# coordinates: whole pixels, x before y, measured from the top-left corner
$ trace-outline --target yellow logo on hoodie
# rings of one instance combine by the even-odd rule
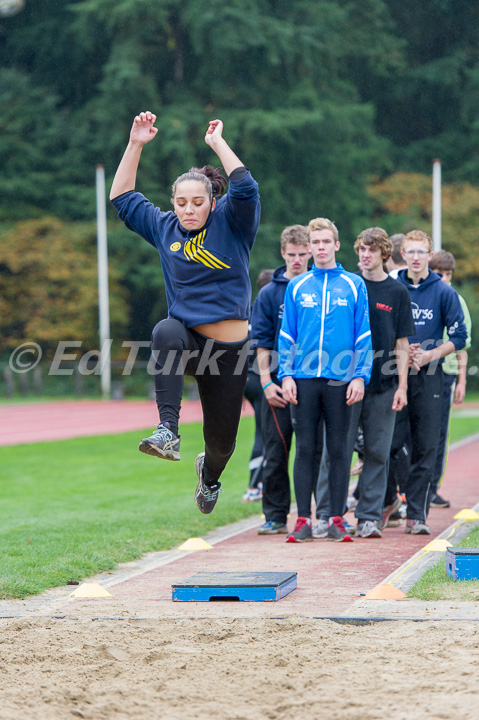
[[[231,267],[224,263],[203,247],[203,245],[206,235],[206,230],[204,230],[196,236],[188,240],[185,244],[184,249],[184,253],[188,260],[200,263],[210,268],[223,269],[228,269]]]

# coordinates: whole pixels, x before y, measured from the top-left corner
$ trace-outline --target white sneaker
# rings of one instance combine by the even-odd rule
[[[327,538],[328,534],[328,521],[319,519],[317,523],[313,525],[312,530],[312,536],[316,539],[320,539]]]
[[[381,538],[382,534],[379,526],[379,522],[367,520],[359,524],[356,533],[356,537],[371,538]]]
[[[244,494],[242,498],[242,502],[253,502],[262,500],[262,491],[258,488],[248,488]]]
[[[353,510],[357,507],[358,503],[358,500],[353,496],[355,495],[351,494],[347,496],[347,501],[346,503],[348,512],[349,511]]]

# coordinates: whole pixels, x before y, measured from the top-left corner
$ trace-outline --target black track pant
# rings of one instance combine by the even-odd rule
[[[294,484],[299,517],[310,517],[312,495],[316,487],[317,477],[313,462],[320,419],[324,417],[325,437],[330,459],[330,467],[328,477],[330,493],[330,516],[342,516],[346,505],[349,482],[349,458],[346,448],[346,441],[350,420],[350,409],[346,402],[347,383],[338,383],[322,378],[296,379],[298,404],[291,407],[293,426],[296,437],[296,453],[294,467]]]
[[[283,408],[271,406],[264,396],[262,410],[262,422],[264,445],[263,492],[263,511],[266,521],[274,521],[286,524],[291,502],[290,480],[288,469],[293,430],[290,404]],[[321,421],[317,428],[313,459],[313,475],[317,477],[321,461],[323,449],[323,425]]]
[[[210,486],[216,483],[234,451],[248,369],[247,352],[249,343],[245,340],[233,343],[218,342],[187,328],[177,320],[169,318],[155,325],[152,336],[152,353],[155,363],[155,372],[154,376],[156,399],[161,422],[169,422],[171,430],[177,434],[183,387],[183,374],[196,377],[203,413],[203,429],[205,446],[204,482]]]
[[[252,370],[248,370],[247,379],[245,390],[245,396],[252,406],[254,411],[255,423],[255,431],[254,442],[250,458],[249,467],[250,472],[249,487],[253,488],[257,488],[259,483],[263,482],[262,476],[263,470],[264,455],[262,429],[262,412],[263,392],[260,377]]]
[[[429,499],[428,494],[429,488],[432,483],[440,431],[443,388],[443,372],[440,366],[436,367],[435,372],[431,374],[429,369],[427,365],[416,374],[410,373],[408,379],[408,405],[400,412],[406,414],[409,419],[412,444],[411,469],[406,485],[407,517],[425,522],[429,508],[428,503]]]
[[[396,414],[395,424],[390,452],[387,487],[384,504],[386,506],[393,504],[397,496],[398,488],[401,493],[405,493],[405,489],[408,481],[411,463],[412,446],[409,419],[406,409]]]
[[[441,416],[441,426],[433,479],[431,489],[432,493],[437,493],[443,475],[446,467],[447,455],[449,440],[449,428],[451,412],[451,408],[454,400],[454,394],[457,377],[443,372],[444,383]]]

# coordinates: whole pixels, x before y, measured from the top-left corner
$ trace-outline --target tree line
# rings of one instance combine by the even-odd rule
[[[156,204],[168,208],[171,181],[189,166],[215,161],[202,139],[209,118],[222,117],[226,137],[257,178],[262,196],[262,223],[252,258],[251,274],[253,283],[261,268],[277,266],[279,233],[284,226],[324,214],[337,222],[343,244],[340,260],[354,269],[353,239],[362,228],[378,223],[392,233],[419,227],[431,232],[430,187],[431,160],[443,159],[444,197],[444,244],[458,259],[458,280],[479,278],[474,217],[479,201],[479,128],[477,117],[479,86],[479,9],[475,0],[296,0],[207,0],[26,0],[23,11],[12,17],[0,17],[0,99],[2,110],[0,141],[0,216],[3,307],[11,329],[1,335],[12,338],[40,328],[45,343],[60,330],[58,317],[48,325],[48,308],[64,300],[63,291],[51,292],[37,325],[15,315],[21,302],[14,302],[8,285],[27,273],[8,257],[50,244],[59,251],[42,255],[45,262],[61,267],[65,282],[76,277],[70,310],[80,315],[69,324],[95,342],[94,302],[88,305],[78,286],[90,287],[90,298],[95,296],[94,280],[73,270],[94,261],[95,165],[102,162],[111,181],[125,145],[133,116],[141,109],[152,109],[158,116],[159,136],[144,153],[137,186]],[[166,309],[159,263],[151,249],[119,225],[112,209],[108,210],[114,327],[132,339],[145,339]],[[31,265],[28,287],[45,282],[44,263]],[[32,313],[42,304],[34,301]]]

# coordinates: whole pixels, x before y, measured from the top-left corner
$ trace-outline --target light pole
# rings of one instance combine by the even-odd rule
[[[441,225],[442,221],[441,196],[441,160],[436,158],[433,162],[432,193],[433,193],[432,204],[432,231],[433,249],[435,253],[441,250],[442,244],[442,230]]]
[[[97,232],[98,278],[99,322],[100,356],[99,355],[102,395],[105,399],[111,396],[111,356],[109,301],[107,236],[106,213],[105,174],[104,165],[96,165],[96,172]]]

